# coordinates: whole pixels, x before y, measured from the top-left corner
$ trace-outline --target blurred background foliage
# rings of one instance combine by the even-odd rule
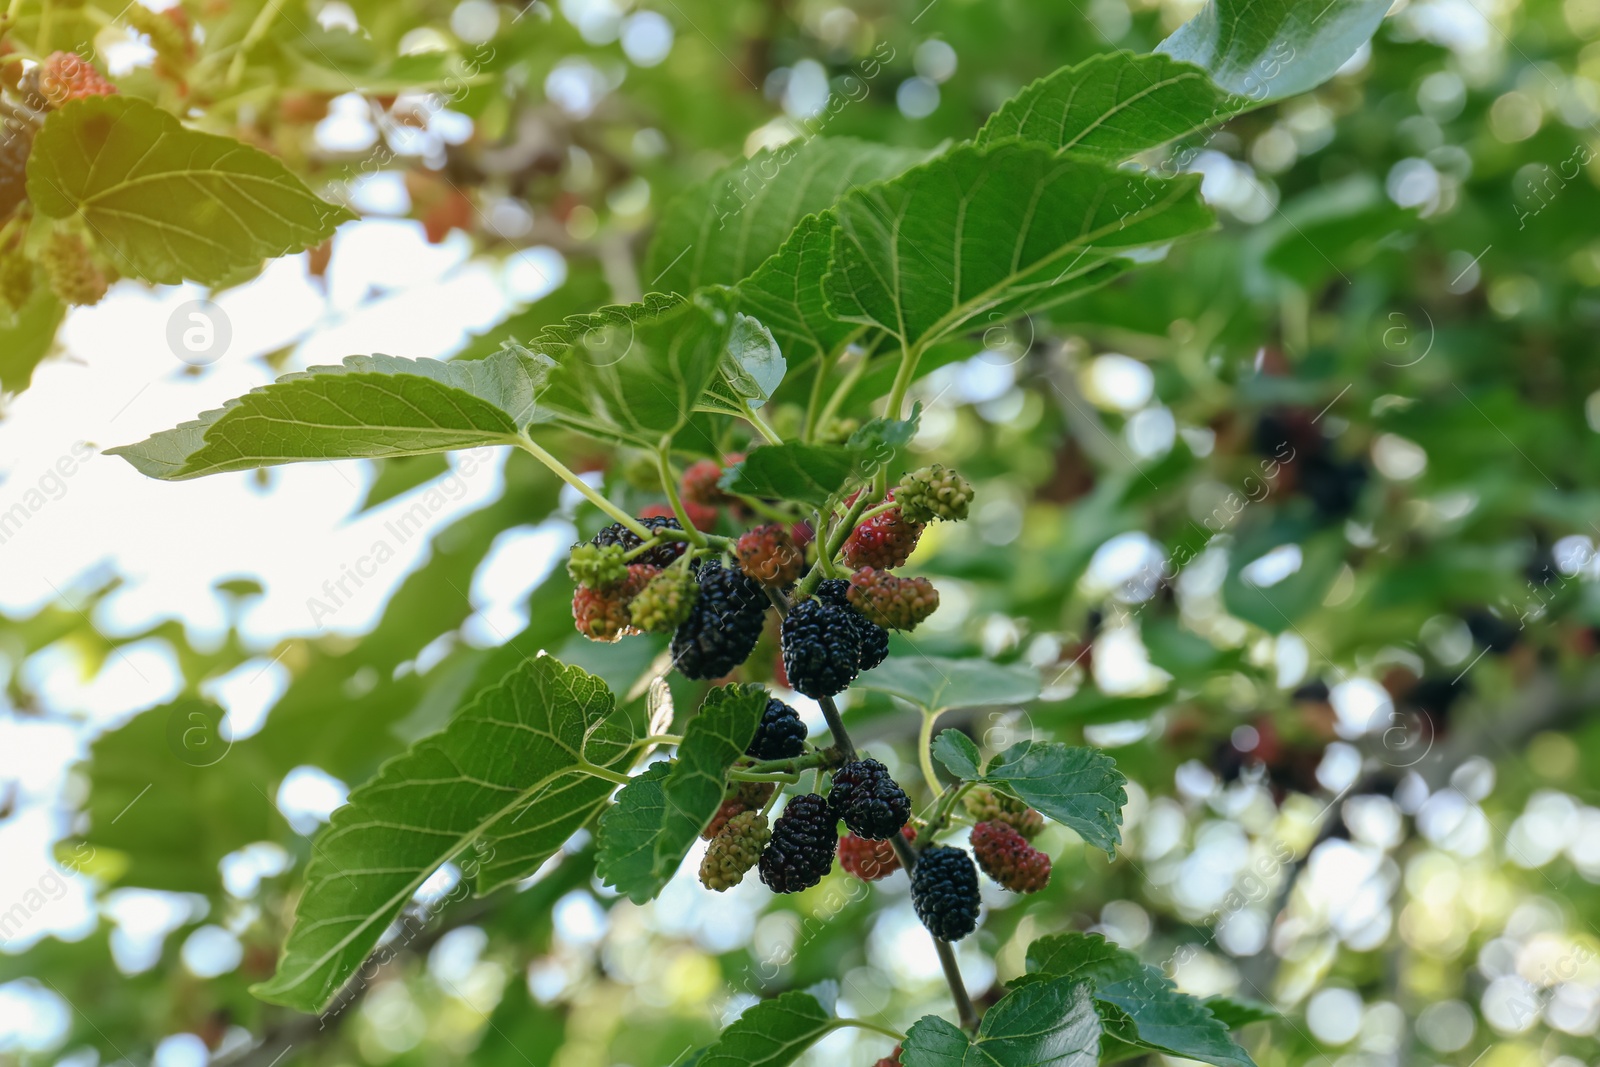
[[[1592,355],[1600,308],[1600,9],[1590,0],[1399,0],[1377,36],[1330,84],[1176,148],[1222,219],[1222,231],[1043,319],[1005,324],[941,349],[915,446],[979,484],[973,523],[930,530],[913,563],[939,582],[944,607],[916,636],[915,651],[1024,663],[1042,672],[1046,697],[1034,706],[959,709],[946,719],[993,744],[1035,733],[1107,746],[1131,780],[1125,851],[1109,862],[1053,827],[1056,879],[1037,897],[1002,899],[960,957],[975,993],[1020,973],[1026,943],[1055,929],[1095,929],[1168,969],[1187,992],[1271,1003],[1284,1014],[1242,1035],[1258,1064],[1594,1064],[1600,998],[1600,798],[1583,768],[1600,750],[1594,656],[1600,637],[1600,363]],[[477,901],[437,877],[345,1009],[320,1021],[261,1005],[244,990],[271,972],[315,826],[341,795],[521,657],[546,648],[638,701],[660,645],[647,637],[597,651],[573,632],[560,568],[533,588],[523,631],[468,641],[469,587],[500,533],[522,523],[590,533],[602,521],[521,454],[508,457],[500,498],[444,527],[367,634],[308,633],[260,648],[237,625],[260,589],[248,578],[218,585],[225,636],[201,641],[181,618],[127,633],[91,621],[121,579],[0,626],[5,745],[24,753],[44,731],[68,730],[76,768],[48,795],[8,786],[6,817],[43,809],[55,823],[57,865],[0,907],[0,1059],[25,1063],[662,1065],[678,1063],[757,997],[833,979],[851,1012],[897,1025],[946,1006],[938,969],[898,879],[866,888],[842,873],[791,899],[747,885],[715,899],[685,877],[642,908],[601,889],[583,835],[531,882]],[[462,230],[484,258],[554,248],[566,280],[465,347],[478,356],[568,314],[650,290],[642,249],[664,202],[730,160],[802,134],[853,135],[926,148],[969,136],[996,105],[1034,78],[1111,47],[1147,51],[1196,9],[1190,2],[579,0],[531,3],[199,0],[183,8],[205,35],[194,76],[181,82],[135,62],[117,83],[277,153],[319,188],[341,190],[364,214],[410,217],[435,241]],[[152,641],[169,650],[181,675],[173,702],[96,724],[46,684],[57,671],[93,678]],[[917,718],[884,696],[858,696],[848,712],[870,752],[909,770]],[[17,393],[45,353],[57,317],[24,312],[0,331],[0,376]],[[257,730],[239,737],[222,716],[229,684],[271,668],[289,679]],[[442,460],[385,462],[365,506],[439,484]],[[94,1],[57,7],[56,45],[108,48]],[[866,1064],[889,1051],[883,1037],[834,1034],[804,1062]],[[653,504],[622,457],[580,445],[620,497]],[[250,33],[259,44],[232,85],[206,54]],[[43,917],[70,886],[88,919],[50,933]]]

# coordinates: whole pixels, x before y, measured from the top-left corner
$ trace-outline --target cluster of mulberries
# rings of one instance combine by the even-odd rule
[[[1051,862],[1047,855],[1031,846],[1026,838],[1009,824],[997,821],[983,821],[976,824],[971,834],[971,845],[978,862],[985,874],[1009,890],[1019,893],[1032,893],[1044,888],[1050,878]]]
[[[952,943],[966,936],[976,929],[980,900],[977,870],[971,857],[963,849],[947,846],[936,846],[925,849],[919,856],[911,874],[911,892],[914,909],[923,925],[938,939]]]
[[[838,857],[840,865],[845,871],[865,882],[877,881],[899,870],[901,866],[899,857],[890,840],[874,841],[848,834],[840,839],[838,847]],[[908,824],[901,829],[901,836],[909,843],[915,841],[917,834],[915,828]]]
[[[659,568],[644,564],[633,564],[624,566],[622,579],[598,588],[585,585],[578,585],[574,592],[572,608],[576,628],[592,641],[613,642],[626,635],[639,632],[632,624],[630,605],[639,593],[660,573]]]
[[[849,582],[840,578],[821,581],[814,597],[795,603],[784,621],[779,638],[785,677],[792,688],[815,699],[830,697],[846,689],[862,670],[871,670],[882,663],[888,652],[888,633],[853,607],[848,597]]]

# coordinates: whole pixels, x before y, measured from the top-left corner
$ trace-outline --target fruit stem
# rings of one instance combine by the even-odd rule
[[[524,433],[515,438],[513,442],[533,456],[602,511],[628,529],[643,540],[651,540],[655,533],[611,502]]]
[[[898,422],[901,419],[905,396],[920,361],[921,347],[909,345],[902,339],[901,361],[895,377],[885,411],[887,417]],[[882,496],[887,488],[887,465],[879,468],[874,477],[874,485],[877,496]]]
[[[745,402],[745,417],[769,444],[778,445],[783,443],[782,438],[776,432],[761,416],[756,409]]]
[[[669,457],[670,439],[664,438],[656,450],[657,465],[661,483],[670,505],[689,541],[698,547],[707,547],[705,535],[692,524],[682,503],[677,488],[677,474],[672,468]]]
[[[812,443],[823,402],[822,396],[827,378],[836,363],[836,357],[833,352],[819,353],[817,370],[814,376],[801,432],[801,442]]]
[[[801,756],[774,760],[757,761],[738,767],[739,770],[762,773],[796,773],[808,769],[836,765],[839,761],[839,755],[831,749],[821,749]]]
[[[871,361],[870,353],[863,352],[835,389],[829,400],[812,424],[814,428],[826,428],[828,422],[835,417],[840,406],[864,374]],[[848,346],[848,342],[839,351],[841,355]]]
[[[965,794],[972,784],[968,781],[950,784],[941,792],[929,817],[922,835],[925,841],[930,842],[947,825],[956,802]]]
[[[902,1043],[905,1039],[905,1035],[888,1027],[867,1020],[856,1018],[841,1018],[834,1020],[832,1025],[839,1028],[848,1027],[854,1027],[873,1031]]]
[[[940,796],[943,788],[940,784],[932,761],[931,748],[934,726],[940,716],[940,711],[923,710],[918,740],[920,768],[926,784],[933,796]]]
[[[656,745],[675,746],[681,746],[683,739],[680,735],[664,734],[652,734],[633,742],[633,747],[648,747]]]
[[[934,937],[935,947],[948,984],[955,1001],[962,1028],[970,1032],[977,1033],[980,1021],[976,1007],[966,989],[951,944]]]
[[[859,516],[856,525],[869,521],[874,518],[893,510],[899,506],[896,502],[889,500],[870,509]]]
[[[736,781],[743,781],[763,783],[767,782],[787,784],[794,784],[800,780],[800,773],[767,773],[753,772],[741,769],[734,769],[729,772],[729,779]]]
[[[243,76],[248,55],[266,35],[278,13],[281,3],[268,3],[260,11],[250,25],[231,59],[225,82],[228,89],[236,88]]]

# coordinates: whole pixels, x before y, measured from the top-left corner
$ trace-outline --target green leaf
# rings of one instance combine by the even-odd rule
[[[121,455],[144,474],[165,480],[178,480],[297,461],[402,456],[509,443],[533,420],[536,398],[549,370],[549,361],[510,348],[480,361],[409,360],[380,354],[347,357],[340,366],[317,367],[284,376],[172,430],[159,432],[141,443],[108,449],[106,454]]]
[[[720,410],[742,417],[746,408],[757,409],[762,407],[781,383],[787,370],[786,362],[771,332],[755,318],[736,312],[719,369],[722,381],[713,385],[712,398]]]
[[[730,314],[708,297],[691,299],[652,293],[638,304],[606,307],[545,329],[531,346],[557,363],[540,403],[542,417],[599,440],[651,449],[689,423],[692,413],[704,403],[717,380],[729,334]]]
[[[834,240],[832,268],[823,281],[828,308],[836,318],[883,328],[916,350],[972,325],[1003,322],[1024,313],[1044,311],[1129,269],[1126,253],[1206,230],[1213,216],[1200,200],[1195,176],[1166,180],[1056,155],[1045,146],[1008,142],[985,147],[962,146],[891,181],[854,191],[833,209],[839,226]]]
[[[1261,104],[1306,92],[1329,79],[1375,32],[1391,5],[1389,0],[1344,0],[1338,3],[1305,3],[1294,0],[1208,0],[1204,8],[1159,45],[1157,51],[1206,69],[1219,87]]]
[[[645,272],[651,288],[686,294],[708,285],[739,283],[777,251],[804,217],[823,211],[850,189],[897,174],[920,159],[924,152],[846,138],[811,137],[761,152],[727,167],[672,200],[665,209],[650,246]]]
[[[1026,959],[1029,972],[1048,975],[1059,980],[1089,980],[1096,1001],[1110,1006],[1132,1023],[1133,1031],[1118,1027],[1117,1039],[1143,1047],[1224,1067],[1254,1067],[1252,1059],[1229,1037],[1227,1027],[1198,999],[1178,992],[1172,982],[1155,968],[1141,962],[1135,955],[1094,934],[1068,933],[1039,939],[1029,946]]]
[[[315,839],[296,916],[275,976],[251,989],[262,999],[310,1012],[321,1010],[360,966],[380,936],[434,871],[454,857],[482,893],[531,874],[603,805],[614,785],[579,769],[585,761],[603,768],[626,767],[632,731],[603,682],[542,654],[524,662],[455,715],[447,727],[385,764],[374,779],[356,789]]]
[[[897,454],[908,446],[915,435],[921,420],[922,406],[920,401],[913,404],[912,412],[907,419],[897,420],[882,416],[871,419],[853,432],[847,442],[847,447],[860,454],[859,466],[863,475],[875,474],[878,469],[893,463]]]
[[[899,697],[927,711],[934,712],[956,708],[1025,703],[1040,695],[1038,671],[1021,664],[1001,665],[982,659],[962,659],[919,655],[890,658],[877,668],[862,674],[855,685]]]
[[[982,756],[975,742],[958,730],[948,729],[941,732],[934,740],[931,750],[933,756],[956,776],[964,780],[976,780],[982,777]]]
[[[820,507],[860,474],[862,454],[845,446],[808,444],[796,441],[786,441],[781,444],[764,446],[751,450],[744,460],[725,471],[719,481],[721,487],[733,493],[760,498],[789,500]]]
[[[607,883],[640,904],[656,896],[677,870],[698,836],[716,813],[726,794],[728,768],[746,751],[759,725],[769,696],[761,685],[736,685],[713,689],[687,727],[675,761],[651,765],[646,780],[636,779],[625,786],[600,822],[597,869]]]
[[[1282,1014],[1266,1004],[1253,1000],[1216,995],[1204,999],[1202,1003],[1223,1025],[1232,1030],[1257,1022],[1267,1022],[1283,1019]]]
[[[999,754],[990,762],[981,781],[999,787],[1077,832],[1089,844],[1112,854],[1121,840],[1122,807],[1127,803],[1125,776],[1117,769],[1114,759],[1096,748],[1070,746],[1054,742],[1023,741]]]
[[[29,386],[34,369],[51,352],[58,328],[65,315],[65,308],[54,296],[46,285],[39,284],[22,308],[18,309],[8,322],[0,321],[0,392],[20,393]]]
[[[728,344],[728,357],[725,361],[725,375],[738,393],[751,400],[751,407],[759,407],[771,397],[781,383],[786,372],[786,362],[770,331],[755,318],[736,312]],[[737,375],[726,369],[728,359],[738,368]]]
[[[1014,137],[1049,145],[1061,153],[1113,163],[1224,120],[1254,104],[1220,89],[1204,69],[1160,54],[1137,55],[1126,51],[1099,55],[1073,66],[1065,67],[1027,86],[992,115],[975,138],[980,146]]]
[[[860,326],[835,319],[827,310],[821,282],[829,267],[834,226],[831,214],[804,217],[787,241],[735,290],[739,305],[770,327],[777,342],[796,366],[814,355],[831,353],[860,330]]]
[[[661,760],[652,764],[619,790],[613,804],[604,811],[599,820],[597,830],[596,870],[602,881],[642,903],[654,896],[671,873],[659,879],[655,869],[656,841],[666,817],[667,805],[663,787],[674,766],[671,760]]]
[[[448,461],[441,452],[413,456],[399,456],[377,461],[377,474],[357,510],[365,511],[443,475],[449,470]]]
[[[924,1016],[907,1033],[900,1060],[905,1067],[1097,1067],[1101,1025],[1087,983],[1068,978],[1029,983],[1003,996],[984,1016],[974,1039],[952,1024],[936,1016]]]
[[[82,217],[99,247],[122,273],[165,285],[189,281],[215,285],[263,260],[313,246],[330,236],[340,223],[356,218],[349,210],[322,201],[274,157],[233,139],[186,129],[173,115],[130,95],[81,98],[48,115],[27,163],[29,198],[42,214],[56,218]]]
[[[791,991],[752,1006],[721,1034],[720,1038],[695,1061],[697,1067],[781,1067],[792,1062],[825,1035],[838,1027],[839,1021],[831,1016],[813,995],[800,991]]]
[[[222,887],[218,864],[224,856],[255,841],[270,839],[281,825],[268,790],[269,776],[244,746],[234,747],[221,735],[222,709],[206,701],[186,698],[139,713],[122,726],[94,740],[86,768],[89,787],[86,806],[89,825],[82,838],[92,847],[120,851],[127,861],[117,880],[122,884],[169,891],[219,895]]]

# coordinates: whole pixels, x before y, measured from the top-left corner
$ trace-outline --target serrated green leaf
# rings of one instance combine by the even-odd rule
[[[831,353],[861,330],[860,326],[835,319],[827,310],[821,282],[829,267],[834,225],[830,214],[806,216],[782,246],[734,289],[740,307],[759,318],[771,329],[780,347],[797,367],[815,355]]]
[[[958,708],[1024,703],[1036,698],[1041,690],[1038,671],[1023,665],[1000,665],[984,659],[963,659],[919,655],[891,657],[876,669],[863,673],[855,685],[899,697],[927,711],[935,712]]]
[[[429,876],[446,861],[457,858],[482,893],[531,874],[599,810],[614,785],[579,769],[582,762],[613,769],[627,765],[632,731],[602,681],[542,654],[525,661],[456,714],[447,727],[385,764],[374,779],[356,789],[315,839],[296,916],[275,976],[251,989],[260,998],[309,1012],[321,1010],[360,966],[381,935]]]
[[[731,314],[708,295],[689,300],[675,295],[649,294],[638,304],[606,307],[545,329],[530,345],[556,363],[540,401],[541,417],[600,440],[654,450],[664,436],[676,434],[688,424],[694,411],[707,402],[717,381],[731,325]]]
[[[1293,0],[1209,0],[1201,11],[1157,46],[1157,51],[1204,68],[1221,88],[1261,104],[1305,92],[1328,80],[1374,33],[1391,6],[1390,0],[1332,0],[1328,3],[1307,4]]]
[[[982,760],[980,751],[973,740],[956,729],[943,730],[935,739],[931,749],[932,755],[952,773],[964,780],[975,780],[982,777]]]
[[[726,794],[728,768],[745,752],[758,727],[769,696],[760,685],[736,685],[713,689],[687,727],[675,761],[654,764],[646,774],[626,785],[600,821],[597,869],[607,883],[640,904],[656,896],[677,870],[698,836],[716,813]]]
[[[1066,980],[1083,979],[1091,983],[1096,1001],[1109,1005],[1132,1023],[1133,1031],[1119,1025],[1116,1035],[1119,1040],[1150,1049],[1226,1067],[1254,1067],[1252,1059],[1228,1036],[1228,1028],[1198,999],[1178,992],[1170,979],[1129,952],[1095,934],[1068,933],[1039,939],[1029,946],[1026,959],[1029,972]]]
[[[839,1024],[810,993],[792,991],[752,1006],[724,1031],[716,1043],[704,1051],[696,1061],[697,1067],[783,1067],[793,1061]]]
[[[669,202],[649,248],[645,273],[652,288],[685,294],[709,285],[731,285],[747,277],[783,244],[803,218],[825,210],[850,189],[899,173],[923,156],[921,151],[844,138],[813,137],[759,152],[748,160],[737,161]]]
[[[655,866],[655,845],[667,811],[663,784],[674,768],[671,760],[662,760],[652,764],[618,791],[614,803],[603,812],[597,826],[596,871],[603,883],[631,894],[638,886],[639,902],[650,899],[659,889]]]
[[[108,449],[107,454],[123,456],[144,474],[167,481],[300,461],[415,455],[511,442],[534,418],[536,398],[549,371],[549,361],[509,348],[485,360],[453,362],[403,359],[382,354],[347,357],[340,366],[317,367],[284,376],[172,430],[160,432],[140,443]]]
[[[174,116],[133,96],[113,95],[76,100],[47,116],[27,163],[29,198],[42,214],[56,218],[82,217],[97,245],[120,272],[164,285],[190,281],[215,285],[263,260],[317,245],[354,214],[313,195],[283,164],[264,152],[233,139],[186,129]]]
[[[1218,87],[1203,68],[1162,55],[1118,52],[1096,56],[1035,81],[1005,103],[985,124],[975,139],[981,146],[1016,136],[1082,158],[1116,162],[1221,121],[1255,105]]]
[[[846,446],[805,444],[794,440],[775,445],[765,445],[748,453],[745,459],[727,469],[719,481],[721,487],[733,493],[761,498],[788,500],[821,507],[860,472],[862,455]]]
[[[1126,779],[1110,756],[1097,749],[1051,742],[1023,741],[992,758],[981,781],[1007,791],[1049,817],[1069,826],[1091,845],[1112,854],[1121,840],[1122,807],[1127,803]]]
[[[1069,978],[1029,983],[1005,995],[985,1013],[975,1038],[937,1016],[924,1016],[908,1030],[901,1055],[903,1067],[1096,1067],[1102,1026],[1087,983]]]
[[[895,179],[850,193],[832,211],[837,223],[831,268],[823,283],[828,309],[836,318],[882,328],[916,350],[973,325],[1003,322],[1022,314],[1047,310],[1125,271],[1132,264],[1122,255],[1209,229],[1213,217],[1199,199],[1196,177],[1166,180],[1061,156],[1043,145],[1007,142],[984,147],[962,146]]]

